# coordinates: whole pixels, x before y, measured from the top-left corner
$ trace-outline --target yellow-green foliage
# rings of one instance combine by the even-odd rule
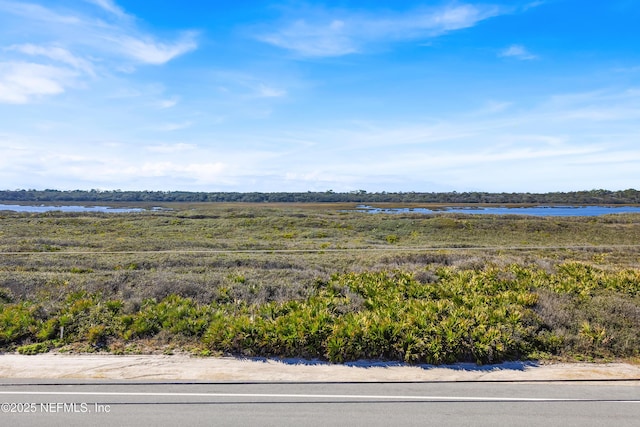
[[[162,330],[166,330],[173,334],[180,334],[184,336],[201,336],[207,326],[209,307],[196,304],[193,300],[175,295],[171,295],[159,302],[150,299],[145,301],[140,309],[134,316],[124,316],[125,329],[124,337],[128,339],[153,336]]]
[[[531,349],[529,342],[539,327],[539,323],[530,308],[536,301],[535,294],[531,293],[526,285],[499,277],[498,271],[494,269],[479,272],[442,269],[437,272],[440,279],[436,283],[421,284],[407,274],[399,272],[393,274],[381,273],[350,274],[336,278],[338,284],[346,287],[365,298],[365,309],[342,319],[334,327],[327,355],[330,360],[341,361],[370,357],[405,361],[412,363],[447,363],[464,360],[470,360],[483,363],[526,356]]]
[[[19,354],[28,355],[33,355],[41,353],[47,353],[50,349],[50,344],[46,342],[37,342],[39,343],[28,344],[21,346],[16,349]]]
[[[19,341],[32,333],[36,329],[39,322],[34,316],[36,308],[34,304],[27,302],[23,302],[15,304],[0,305],[0,345],[3,345]]]
[[[541,325],[530,307],[536,303],[536,297],[525,284],[499,278],[499,271],[492,269],[480,272],[443,269],[438,272],[440,280],[435,283],[424,284],[417,281],[409,274],[398,271],[336,275],[313,296],[304,301],[281,304],[271,303],[261,307],[245,307],[235,316],[217,316],[203,339],[215,350],[252,355],[323,357],[335,363],[365,358],[374,359],[402,360],[411,363],[444,363],[465,360],[486,363],[526,356],[533,348],[533,337]],[[360,307],[355,310],[351,301],[355,298],[362,300]]]
[[[322,358],[336,363],[363,359],[400,360],[409,363],[441,364],[462,361],[490,363],[549,354],[580,354],[595,357],[634,356],[638,354],[638,338],[634,331],[640,319],[622,317],[620,322],[613,321],[590,302],[595,294],[603,305],[619,304],[622,296],[637,297],[640,285],[637,270],[608,271],[584,264],[572,262],[559,265],[555,273],[515,264],[501,267],[491,265],[479,270],[439,267],[430,281],[420,281],[411,273],[400,270],[337,274],[326,281],[318,281],[314,290],[300,300],[248,304],[244,302],[225,300],[204,304],[174,294],[159,300],[147,299],[137,309],[125,313],[122,300],[105,300],[98,294],[70,293],[49,316],[38,317],[39,304],[25,302],[0,305],[0,343],[4,346],[32,341],[51,343],[64,326],[64,342],[86,342],[96,347],[105,347],[109,341],[153,338],[159,334],[204,343],[210,351],[253,356]],[[562,310],[544,311],[561,300],[566,302]],[[572,313],[571,318],[561,316],[563,310]],[[629,310],[638,310],[630,301]]]

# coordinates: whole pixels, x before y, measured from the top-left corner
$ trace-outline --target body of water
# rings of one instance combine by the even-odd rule
[[[505,215],[521,215],[544,216],[598,216],[608,214],[633,213],[640,213],[640,207],[634,206],[552,206],[518,207],[513,208],[505,207],[481,207],[445,208],[441,210],[433,210],[425,208],[377,208],[370,206],[358,206],[357,210],[369,213],[420,213],[425,214],[448,213],[482,214]]]
[[[67,205],[63,206],[43,205],[24,205],[0,204],[0,211],[4,210],[20,212],[41,213],[53,211],[70,212],[95,212],[118,213],[122,213],[141,212],[147,210],[142,208],[116,208],[104,206],[71,206]]]

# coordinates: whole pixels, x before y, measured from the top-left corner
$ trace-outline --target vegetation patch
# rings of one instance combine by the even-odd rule
[[[22,354],[32,354],[69,343],[84,343],[94,350],[109,350],[109,344],[119,343],[114,347],[140,339],[159,339],[189,343],[206,351],[237,355],[318,358],[337,363],[362,359],[400,360],[409,363],[438,364],[471,361],[481,364],[552,356],[602,358],[639,357],[640,340],[635,332],[640,328],[640,282],[628,282],[637,271],[608,272],[592,268],[579,268],[572,264],[562,264],[555,274],[516,265],[499,268],[491,265],[480,271],[440,267],[426,284],[404,271],[335,274],[328,282],[319,282],[305,299],[279,302],[249,303],[242,301],[227,301],[205,304],[177,295],[169,295],[161,300],[147,299],[138,307],[125,311],[125,301],[105,298],[98,294],[72,293],[45,314],[45,304],[31,301],[0,306],[2,348],[16,347]]]
[[[194,354],[290,357],[328,360],[334,363],[370,359],[436,364],[470,361],[481,364],[527,359],[602,360],[640,358],[640,283],[639,250],[634,244],[640,237],[640,216],[634,215],[582,218],[485,217],[478,215],[439,214],[428,218],[418,215],[369,215],[323,207],[293,207],[212,205],[203,209],[148,212],[139,214],[4,214],[0,244],[0,350],[32,354],[51,350],[106,351],[119,354],[186,349]],[[42,252],[43,242],[60,250]]]

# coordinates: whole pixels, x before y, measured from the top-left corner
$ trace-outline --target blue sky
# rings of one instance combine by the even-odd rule
[[[0,0],[0,188],[228,191],[448,191],[535,192],[640,188],[640,5],[636,0],[458,1],[223,1]]]

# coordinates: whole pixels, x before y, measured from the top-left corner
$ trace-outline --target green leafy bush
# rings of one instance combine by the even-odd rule
[[[38,343],[29,344],[17,347],[17,353],[25,355],[34,355],[50,351],[50,343],[46,342],[36,342]]]
[[[5,345],[11,343],[18,342],[27,337],[33,335],[34,330],[37,330],[39,321],[34,316],[36,306],[28,302],[19,303],[0,306],[0,345]]]

